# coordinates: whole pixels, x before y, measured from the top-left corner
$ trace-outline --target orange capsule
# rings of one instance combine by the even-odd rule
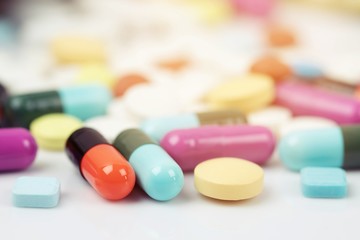
[[[139,84],[143,83],[147,83],[149,82],[144,76],[137,74],[133,73],[135,74],[129,74],[121,77],[116,83],[114,87],[114,95],[117,97],[119,97],[123,96],[126,91],[133,86]]]
[[[263,56],[254,63],[251,67],[250,71],[255,73],[259,73],[267,75],[271,77],[276,81],[280,81],[283,80],[292,75],[292,71],[290,67],[279,59],[273,56]]]
[[[66,152],[71,161],[78,166],[82,175],[97,192],[102,197],[109,200],[118,200],[127,196],[132,190],[135,184],[135,173],[133,169],[126,159],[111,145],[106,141],[102,135],[95,130],[90,128],[81,128],[72,133],[66,143]]]

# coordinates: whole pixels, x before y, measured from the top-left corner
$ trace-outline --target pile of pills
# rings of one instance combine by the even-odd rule
[[[11,77],[4,75],[0,87],[0,172],[9,172],[27,170],[35,160],[38,148],[44,151],[62,151],[79,170],[79,179],[83,178],[103,198],[114,201],[126,198],[137,184],[151,198],[158,201],[168,201],[178,196],[184,187],[184,174],[194,174],[194,185],[198,192],[206,197],[227,201],[235,201],[253,198],[262,193],[267,162],[278,154],[284,168],[298,172],[301,179],[299,189],[306,198],[342,198],[347,196],[347,185],[345,169],[360,168],[360,114],[359,89],[357,84],[334,79],[319,65],[309,62],[291,62],[277,54],[277,50],[293,48],[300,44],[295,33],[289,27],[263,24],[263,44],[251,47],[265,50],[248,60],[247,68],[234,74],[233,67],[191,51],[186,54],[180,54],[173,49],[164,54],[144,40],[144,59],[120,59],[116,50],[110,54],[106,40],[84,34],[74,34],[64,33],[51,36],[45,49],[52,62],[47,78],[39,84],[48,86],[50,90],[39,89],[35,91],[18,92]],[[219,8],[205,8],[204,1],[199,0],[194,3],[184,1],[185,9],[192,9],[201,20],[199,26],[204,29],[209,29],[217,22],[235,21],[234,17],[246,13],[267,19],[271,13],[273,2],[263,0],[218,2]],[[13,188],[13,204],[18,207],[56,207],[60,198],[60,181],[52,176],[24,177],[18,179]],[[149,39],[173,34],[167,29],[175,26],[158,25]],[[129,18],[128,24],[141,28],[141,23]],[[138,29],[138,35],[149,34]],[[57,76],[56,71],[62,72],[64,76]],[[199,9],[208,10],[200,13]]]

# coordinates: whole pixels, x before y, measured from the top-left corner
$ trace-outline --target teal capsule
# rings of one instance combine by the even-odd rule
[[[144,191],[152,198],[159,201],[167,201],[172,199],[180,193],[184,184],[184,176],[182,171],[178,164],[158,145],[139,129],[128,129],[118,135],[113,144],[116,149],[127,159],[135,171],[137,178],[137,182]]]

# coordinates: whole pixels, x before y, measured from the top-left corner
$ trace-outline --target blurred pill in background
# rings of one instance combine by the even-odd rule
[[[142,75],[134,73],[130,73],[130,74],[125,75],[118,78],[115,84],[114,89],[114,93],[115,97],[122,97],[128,89],[129,89],[133,86],[137,85],[138,84],[144,84],[149,82],[149,80],[147,79]]]
[[[324,167],[341,167],[349,169],[358,168],[360,167],[360,125],[348,125],[350,126],[337,127],[339,126],[302,131],[297,131],[287,135],[280,140],[279,147],[280,159],[287,168],[297,171],[309,166]]]
[[[90,128],[80,128],[71,134],[66,143],[66,154],[70,159],[79,169],[81,174],[96,191],[102,197],[109,200],[119,200],[130,194],[135,184],[135,173],[132,167],[127,161],[113,146],[109,144],[103,136],[95,130]]]
[[[6,88],[0,83],[0,128],[3,127],[4,123],[4,105],[8,97],[8,93]]]
[[[301,79],[305,80],[309,80],[309,81],[320,78],[324,76],[323,70],[317,65],[313,63],[309,62],[301,62],[299,61],[292,64],[291,65],[292,71],[295,76]]]
[[[61,88],[57,90],[44,92],[33,93],[11,96],[6,102],[4,110],[4,119],[8,127],[19,126],[28,128],[31,122],[36,118],[49,113],[65,113],[77,117],[82,120],[85,120],[94,116],[105,115],[107,107],[111,99],[111,92],[104,86],[96,84],[92,84],[90,85],[85,85],[66,87]]]
[[[243,158],[258,164],[264,164],[270,159],[275,147],[276,140],[272,132],[265,127],[241,125],[242,126],[205,126],[197,128],[176,130],[167,133],[161,141],[160,144],[175,160],[184,171],[193,171],[196,165],[208,159],[222,157],[232,157]]]
[[[30,130],[37,142],[40,148],[47,150],[60,151],[65,151],[65,143],[68,137],[76,130],[82,127],[82,121],[75,117],[69,115],[58,113],[54,113],[52,114],[47,114],[35,119],[30,126]]]
[[[292,72],[291,67],[286,64],[276,57],[270,55],[266,55],[256,60],[252,65],[250,69],[251,72],[256,73],[262,74],[270,76],[273,80],[277,81],[281,81],[287,79],[287,78],[292,76]]]
[[[264,174],[262,168],[256,164],[246,160],[237,158],[225,158],[216,158],[205,161],[196,166],[194,173],[194,181],[196,190],[203,195],[215,199],[232,201],[248,199],[255,197],[261,193],[263,189],[263,182]]]
[[[272,79],[266,75],[260,74],[247,74],[245,76],[233,79],[223,83],[209,91],[204,97],[204,101],[208,103],[215,108],[221,109],[222,108],[229,108],[238,109],[243,112],[247,113],[258,110],[269,105],[273,101],[275,92],[274,83]]]
[[[230,3],[239,14],[243,13],[244,14],[248,14],[262,17],[266,17],[270,15],[275,5],[276,0],[230,0]]]
[[[101,84],[108,87],[109,89],[113,89],[115,82],[115,76],[111,71],[107,65],[103,64],[96,64],[92,63],[90,64],[85,64],[81,65],[78,74],[75,78],[75,83],[80,84],[92,84],[94,83]]]
[[[294,115],[304,115],[322,117],[330,119],[340,124],[360,123],[360,117],[358,113],[360,106],[360,102],[354,98],[336,93],[298,83],[290,82],[284,82],[276,85],[276,104],[283,106],[291,110]]]
[[[0,172],[11,171],[16,171],[23,170],[27,168],[34,162],[37,152],[38,147],[36,142],[34,138],[27,129],[20,128],[4,128],[0,130]]]
[[[296,43],[296,37],[294,31],[289,27],[287,27],[279,25],[272,25],[268,27],[267,32],[267,36],[268,44],[273,47],[287,47],[294,46]]]
[[[140,128],[151,137],[158,142],[169,132],[173,130],[179,129],[194,128],[198,127],[202,125],[231,125],[242,124],[246,122],[245,116],[239,111],[233,110],[216,110],[218,111],[213,111],[196,113],[180,114],[172,116],[168,116],[162,117],[145,119],[141,124]]]
[[[128,160],[134,169],[138,180],[138,183],[145,192],[152,198],[159,201],[167,201],[172,199],[180,193],[184,184],[184,176],[182,171],[178,164],[158,145],[152,140],[145,133],[138,129],[129,129],[120,133],[116,138],[113,144],[116,149]]]

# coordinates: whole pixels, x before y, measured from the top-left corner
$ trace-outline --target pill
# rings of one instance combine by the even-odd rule
[[[246,0],[231,0],[230,2],[236,11],[236,12],[243,13],[251,14],[257,16],[268,16],[271,12],[275,4],[274,5],[274,0],[254,0],[250,1]]]
[[[146,120],[142,122],[140,127],[142,130],[156,141],[158,142],[169,132],[177,129],[194,128],[198,127],[202,125],[232,125],[244,123],[246,122],[245,116],[239,111],[233,110],[220,110],[216,111],[204,112],[198,113],[194,113],[182,114],[171,116],[146,119]]]
[[[81,36],[62,36],[52,40],[51,45],[51,51],[58,63],[63,64],[79,64],[91,62],[106,62],[106,53],[105,48],[102,42],[96,39],[89,38]]]
[[[284,83],[278,84],[276,88],[276,104],[289,108],[293,113],[295,115],[305,115],[322,117],[330,119],[340,124],[356,123],[360,122],[360,116],[357,111],[360,107],[360,102],[354,98],[321,89],[316,88],[302,84],[292,82]]]
[[[291,67],[281,61],[281,60],[274,56],[263,56],[257,60],[253,63],[250,69],[251,72],[255,73],[264,74],[269,76],[273,78],[273,80],[277,81],[281,81],[286,79],[287,78],[292,76],[292,72]]]
[[[72,135],[67,139],[66,146],[66,154],[75,165],[78,166],[81,174],[96,191],[102,197],[109,200],[118,200],[127,196],[132,190],[135,184],[135,174],[133,169],[123,156],[111,145],[107,142],[103,136],[95,130],[90,128],[81,128],[72,133]]]
[[[340,167],[350,169],[360,167],[360,125],[348,125],[350,126],[336,127],[331,127],[320,129],[294,132],[285,136],[279,143],[279,148],[280,158],[284,165],[290,169],[296,171],[308,166],[327,167]]]
[[[41,208],[51,208],[57,206],[60,198],[60,183],[58,179],[53,177],[21,177],[16,180],[16,182],[12,192],[13,198],[13,202],[14,206],[18,207]]]
[[[189,61],[185,58],[178,57],[178,58],[169,59],[165,59],[158,62],[157,65],[160,68],[171,71],[175,72],[180,71],[185,68],[189,65]]]
[[[204,100],[210,105],[215,108],[231,108],[238,109],[243,112],[246,113],[260,109],[267,106],[273,101],[275,92],[274,84],[271,78],[265,75],[261,74],[249,74],[242,77],[231,80],[220,85],[211,90],[205,95]]]
[[[345,171],[339,168],[321,167],[306,167],[301,170],[301,181],[302,191],[304,196],[310,198],[344,198],[347,194],[347,184],[346,175]]]
[[[275,138],[270,130],[264,127],[256,126],[247,126],[205,126],[197,128],[188,129],[174,130],[165,135],[160,144],[174,159],[184,171],[193,171],[196,165],[208,159],[220,157],[234,157],[243,158],[254,162],[258,164],[264,164],[270,159],[275,147]]]
[[[58,90],[10,96],[5,104],[4,113],[4,119],[8,127],[19,126],[28,128],[31,122],[36,118],[49,113],[65,113],[76,117],[82,120],[85,120],[92,117],[105,114],[108,105],[111,99],[111,93],[106,87],[96,84],[87,85],[67,87],[61,88]]]
[[[170,200],[177,196],[182,190],[184,183],[184,176],[182,171],[178,164],[158,145],[152,140],[145,133],[138,129],[129,129],[120,133],[113,144],[117,150],[125,156],[134,169],[137,177],[138,183],[145,192],[152,198],[159,201],[165,201]]]
[[[8,97],[8,94],[6,89],[0,82],[0,128],[4,126],[4,111],[3,107]]]
[[[319,117],[307,116],[301,116],[299,117],[295,117],[289,121],[285,123],[280,126],[279,135],[280,139],[287,135],[293,132],[308,130],[315,129],[319,129],[324,128],[333,127],[337,126],[336,122],[333,121],[329,119]]]
[[[226,2],[219,0],[211,1],[211,2],[204,0],[195,0],[197,1],[191,0],[193,1],[188,1],[194,11],[195,14],[199,19],[200,20],[206,24],[216,24],[222,22],[223,22],[228,19],[231,15],[231,9],[227,2]]]
[[[296,77],[306,80],[312,80],[318,78],[320,78],[324,76],[324,74],[321,68],[317,65],[312,63],[306,62],[296,62],[291,65],[292,71]]]
[[[23,170],[27,168],[32,164],[35,159],[37,152],[38,147],[35,140],[28,130],[21,128],[4,128],[0,130],[0,172],[9,171],[14,171]]]
[[[248,124],[253,125],[268,127],[274,134],[277,138],[280,134],[280,130],[281,126],[282,126],[291,120],[292,116],[292,115],[291,111],[285,108],[277,106],[272,106],[251,113],[247,116],[247,120]]]
[[[68,137],[76,130],[82,127],[82,121],[75,117],[68,115],[60,113],[54,113],[52,114],[47,114],[35,119],[30,126],[30,130],[37,142],[39,147],[44,149],[53,150],[65,150],[65,143]]]
[[[296,44],[296,38],[295,34],[290,28],[282,26],[276,25],[272,25],[274,26],[270,26],[267,30],[267,39],[270,46],[275,47],[285,47],[292,46]]]
[[[115,81],[115,76],[107,66],[103,64],[97,64],[91,63],[93,64],[85,64],[81,66],[78,75],[76,76],[75,83],[82,84],[96,83],[105,85],[106,86],[111,89],[114,87]]]
[[[132,74],[128,74],[121,77],[116,81],[114,88],[114,94],[116,97],[120,97],[124,95],[125,92],[133,86],[139,84],[148,83],[149,81],[144,76],[134,73]]]
[[[201,163],[197,165],[194,171],[194,180],[195,186],[198,192],[208,197],[220,200],[233,200],[231,201],[249,199],[255,197],[261,193],[263,189],[263,182],[264,174],[261,167],[249,161],[237,158],[214,158]]]

